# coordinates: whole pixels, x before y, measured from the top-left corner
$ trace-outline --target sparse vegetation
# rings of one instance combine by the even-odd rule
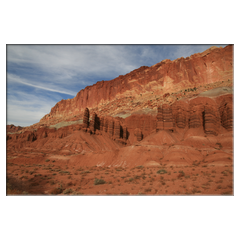
[[[156,172],[159,174],[164,174],[168,172],[164,169],[161,169]]]
[[[103,179],[99,179],[95,178],[94,183],[94,185],[105,184],[106,183]]]

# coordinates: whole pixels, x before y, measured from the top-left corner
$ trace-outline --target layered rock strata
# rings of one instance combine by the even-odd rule
[[[204,127],[205,133],[210,134],[218,135],[218,127],[220,120],[218,114],[214,108],[214,107],[207,105],[205,105],[204,110],[203,118],[204,122]]]
[[[137,140],[137,141],[141,141],[142,139],[142,134],[141,129],[137,128],[134,130],[134,135],[136,136]]]
[[[120,137],[120,125],[119,121],[115,121],[114,128],[114,135],[115,139],[119,139]]]
[[[233,130],[233,105],[231,97],[230,99],[228,98],[229,99],[224,99],[221,104],[219,108],[220,117],[222,126],[229,131]]]
[[[174,127],[174,125],[172,113],[172,107],[166,104],[163,105],[158,107],[157,122],[157,126],[156,131],[163,130],[169,130],[173,131]]]
[[[114,128],[114,123],[113,119],[109,119],[108,122],[108,133],[111,138],[113,136]]]
[[[100,130],[103,131],[104,131],[104,117],[101,117],[100,120]]]
[[[84,128],[88,128],[89,124],[89,110],[87,107],[84,112],[83,119],[83,126]]]
[[[173,122],[172,111],[172,107],[166,104],[163,104],[162,108],[163,120],[163,126],[164,130],[169,130],[173,131],[174,126]]]
[[[103,130],[104,132],[108,132],[108,119],[106,118],[104,118],[104,124],[103,122],[104,126],[103,124]]]
[[[203,107],[201,106],[193,106],[190,111],[189,122],[189,128],[198,128],[202,126],[203,126],[202,115],[203,111]]]
[[[176,102],[172,105],[173,119],[175,127],[178,128],[183,129],[187,127],[188,119],[188,104],[182,101],[177,101],[179,102]]]
[[[160,106],[158,106],[157,121],[157,125],[156,129],[157,133],[159,130],[163,130],[164,129],[163,124],[163,118],[162,107]]]
[[[124,119],[122,118],[115,118],[107,116],[99,118],[95,112],[93,114],[89,125],[89,110],[87,109],[83,120],[83,124],[70,125],[65,127],[58,128],[51,128],[43,127],[33,131],[29,131],[7,134],[7,141],[15,141],[19,143],[18,146],[19,148],[24,146],[24,144],[29,144],[37,140],[48,141],[49,138],[63,138],[76,131],[83,129],[89,133],[108,135],[98,132],[101,131],[109,134],[110,138],[115,139],[118,143],[125,144],[131,144],[135,141],[141,141],[141,140],[155,131],[164,130],[178,132],[178,134],[186,131],[190,128],[203,130],[207,134],[219,135],[219,133],[233,130],[233,98],[232,94],[227,94],[212,98],[208,97],[199,97],[188,100],[183,100],[176,102],[171,105],[165,105],[159,106],[157,115],[138,114],[132,115]],[[203,132],[202,131],[193,131],[194,132]],[[89,127],[85,128],[88,123]]]
[[[80,91],[73,99],[63,100],[59,102],[52,108],[50,113],[44,116],[40,121],[43,122],[53,121],[55,119],[64,119],[73,116],[82,114],[86,107],[91,108],[99,107],[110,102],[117,98],[121,98],[138,95],[143,93],[157,95],[161,95],[167,97],[169,93],[182,88],[193,88],[220,81],[228,81],[228,79],[233,79],[233,45],[229,45],[224,48],[219,48],[213,47],[207,50],[202,53],[198,53],[186,58],[180,58],[173,61],[169,60],[165,60],[150,67],[143,66],[123,76],[120,76],[110,81],[101,81]]]
[[[123,131],[123,140],[125,140],[126,141],[128,137],[127,127],[125,125],[122,127]]]

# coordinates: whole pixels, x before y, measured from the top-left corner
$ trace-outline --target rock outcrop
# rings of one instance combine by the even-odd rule
[[[101,81],[80,91],[73,99],[63,100],[59,102],[52,108],[50,113],[44,116],[41,120],[41,122],[48,122],[50,120],[59,119],[63,120],[72,116],[83,114],[84,108],[94,108],[102,106],[116,99],[123,99],[127,97],[134,96],[145,93],[164,96],[165,98],[170,97],[170,93],[183,88],[188,88],[193,89],[199,86],[221,81],[228,81],[228,79],[233,79],[233,45],[229,45],[224,48],[211,48],[202,53],[194,54],[186,58],[180,58],[173,61],[169,60],[164,60],[150,67],[143,66],[123,76],[120,76],[110,81]]]
[[[120,125],[119,121],[115,121],[114,128],[114,135],[115,139],[119,139],[120,137]]]
[[[164,129],[163,122],[163,118],[162,107],[160,106],[158,106],[157,121],[157,125],[156,129],[157,133],[159,130],[163,130]]]
[[[163,121],[163,126],[164,130],[168,130],[173,131],[174,126],[173,123],[172,111],[172,107],[166,104],[165,103],[162,107]]]
[[[177,101],[172,105],[173,119],[174,124],[176,128],[178,128],[183,129],[187,127],[188,123],[188,104],[183,101]]]
[[[219,108],[220,117],[222,126],[229,131],[233,130],[233,104],[232,97],[228,97],[228,98],[223,99]]]
[[[111,117],[108,121],[108,133],[111,138],[113,136],[114,126],[114,122],[112,118]]]
[[[123,132],[123,140],[125,140],[125,142],[128,138],[127,126],[126,128],[125,124],[122,128]]]
[[[89,124],[89,110],[87,107],[84,112],[83,119],[83,126],[84,128],[88,128]]]
[[[108,132],[108,119],[106,118],[104,118],[104,124],[103,122],[104,126],[103,124],[103,130],[104,132]]]
[[[134,130],[134,134],[137,139],[137,141],[141,141],[142,139],[142,134],[141,129],[137,128]]]
[[[6,129],[7,131],[7,133],[12,133],[17,132],[22,129],[24,128],[20,126],[16,126],[12,124],[11,125],[7,125]]]
[[[184,100],[173,103],[171,106],[164,105],[158,107],[158,113],[156,117],[157,124],[156,129],[157,133],[160,130],[168,130],[175,131],[177,127],[178,129],[193,128],[193,129],[200,128],[207,134],[218,135],[221,125],[226,129],[230,131],[233,127],[232,97],[228,95],[224,95],[219,97],[214,98],[204,97],[198,97],[193,99],[188,102]],[[219,107],[219,102],[221,102]]]
[[[101,117],[100,120],[100,130],[103,131],[104,131],[104,117]]]
[[[163,105],[158,107],[157,122],[157,126],[156,131],[163,130],[169,130],[173,131],[174,127],[173,117],[172,112],[172,107],[166,104]]]
[[[215,111],[218,109],[214,109],[214,107],[207,105],[206,104],[204,108],[203,119],[203,126],[206,134],[212,134],[217,135],[219,131],[218,127],[220,122],[219,115],[218,117],[218,112]]]

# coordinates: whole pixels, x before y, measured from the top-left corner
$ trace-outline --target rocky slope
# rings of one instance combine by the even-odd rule
[[[197,53],[186,58],[180,58],[173,61],[169,60],[164,60],[150,67],[143,66],[123,76],[122,75],[110,81],[102,81],[79,91],[77,95],[73,99],[63,100],[59,102],[52,108],[50,113],[44,116],[41,120],[39,124],[44,125],[52,125],[62,121],[74,120],[83,118],[83,114],[86,107],[94,111],[100,116],[108,115],[125,117],[130,115],[137,110],[145,110],[145,113],[148,109],[153,110],[155,115],[157,112],[157,105],[162,101],[171,103],[183,97],[187,97],[190,91],[198,93],[205,91],[208,85],[213,88],[217,86],[228,86],[233,79],[233,46],[229,45],[224,48],[219,48],[213,47],[201,53]]]
[[[195,54],[187,59],[181,58],[174,61],[166,60],[149,68],[143,67],[124,76],[120,76],[112,81],[99,83],[81,90],[74,99],[59,102],[48,115],[44,116],[40,122],[31,126],[22,128],[11,125],[7,125],[7,194],[17,194],[27,192],[31,194],[68,194],[70,185],[77,195],[80,188],[83,194],[119,194],[124,191],[135,195],[143,190],[152,194],[233,194],[233,87],[232,46],[228,46],[223,49],[219,48],[212,48],[200,54]],[[108,179],[111,189],[93,187],[93,181],[99,178],[99,170],[101,174],[101,179]],[[130,187],[130,182],[143,184],[140,188]],[[143,174],[129,178],[134,170]],[[151,169],[158,174],[168,173],[167,177],[154,175]],[[113,172],[114,168],[117,172],[107,177],[109,171]],[[129,172],[122,175],[118,171]],[[202,183],[199,191],[198,183]]]

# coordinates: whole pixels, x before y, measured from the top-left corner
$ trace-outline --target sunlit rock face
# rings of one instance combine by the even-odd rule
[[[85,108],[93,108],[100,107],[111,102],[117,98],[119,99],[130,96],[134,97],[143,94],[161,95],[165,98],[178,89],[199,87],[204,85],[221,81],[226,81],[229,79],[233,79],[233,45],[229,45],[224,48],[219,48],[213,47],[201,53],[197,53],[185,58],[180,58],[172,61],[170,60],[164,60],[150,67],[143,66],[123,76],[122,75],[110,81],[102,81],[79,91],[77,95],[73,99],[63,100],[59,102],[52,108],[50,113],[44,116],[41,120],[43,122],[49,120],[59,119],[63,120],[72,116],[83,114]]]

